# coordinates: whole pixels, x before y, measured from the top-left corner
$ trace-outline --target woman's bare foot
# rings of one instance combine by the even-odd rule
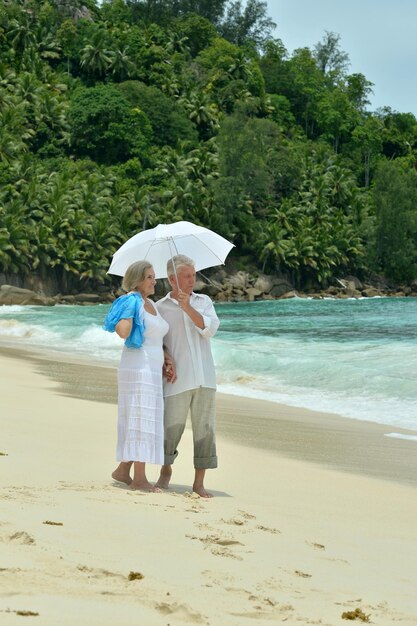
[[[145,492],[152,492],[159,493],[162,491],[156,485],[154,486],[146,480],[141,481],[137,482],[133,480],[132,480],[130,484],[130,489],[133,490],[137,490]]]
[[[126,485],[130,485],[132,481],[132,480],[129,474],[129,470],[124,469],[119,466],[114,472],[113,470],[112,477],[113,479],[119,482],[125,483]]]
[[[172,473],[172,469],[171,465],[165,465],[161,467],[160,476],[156,484],[156,487],[163,489],[168,489]]]
[[[203,485],[198,485],[194,484],[193,487],[193,492],[198,494],[200,497],[205,498],[212,498],[213,496],[212,494],[206,491]]]

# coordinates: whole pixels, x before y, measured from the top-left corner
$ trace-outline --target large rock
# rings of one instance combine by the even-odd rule
[[[255,300],[255,298],[261,296],[263,292],[260,290],[253,287],[251,287],[246,290],[246,293],[249,301],[251,301],[251,302]]]
[[[274,286],[270,292],[270,296],[271,295],[276,298],[280,298],[285,294],[294,291],[294,287],[284,279],[277,279]]]
[[[193,291],[205,294],[212,298],[216,296],[220,292],[221,292],[223,288],[222,284],[219,283],[210,279],[206,279],[210,282],[205,282],[201,280],[197,279],[197,280]]]
[[[53,298],[42,296],[35,292],[27,289],[24,289],[10,285],[5,284],[0,287],[0,305],[33,305],[52,306],[56,303]]]
[[[263,293],[265,294],[270,293],[272,289],[274,286],[276,279],[273,277],[266,275],[261,275],[259,276],[258,276],[253,286],[254,288],[259,290]]]
[[[373,287],[370,287],[365,289],[361,292],[364,297],[372,297],[381,296],[382,294],[379,290]]]
[[[59,285],[56,276],[52,274],[42,277],[33,272],[22,276],[17,274],[7,273],[0,273],[0,284],[5,284],[34,292],[42,296],[54,297],[59,291]]]
[[[278,298],[281,299],[289,299],[299,297],[299,295],[296,290],[292,290],[284,293]]]
[[[210,275],[210,280],[216,282],[223,283],[228,276],[226,270],[222,267],[215,272],[211,274]]]
[[[58,294],[57,297],[59,303],[64,304],[75,304],[75,296],[73,295],[62,295]]]
[[[361,291],[359,291],[353,287],[349,286],[351,287],[346,288],[345,293],[349,298],[360,298],[362,295]],[[354,285],[353,281],[348,284],[353,285]]]
[[[225,280],[226,284],[231,285],[235,289],[243,289],[247,287],[249,283],[249,272],[239,271],[235,274],[231,275]]]
[[[94,304],[102,302],[103,298],[100,295],[91,293],[79,293],[79,294],[74,295],[75,303],[79,303]]]
[[[204,292],[206,287],[206,283],[203,281],[199,279],[197,279],[194,287],[194,291],[197,292]]]
[[[215,301],[218,302],[227,302],[228,300],[228,298],[224,292],[219,292],[214,298]]]
[[[345,284],[346,284],[346,288],[348,288],[354,290],[361,290],[365,287],[364,286],[360,280],[356,277],[351,275],[348,275],[342,279]]]
[[[204,292],[207,295],[212,298],[216,297],[219,293],[221,293],[223,289],[223,285],[215,281],[210,280],[210,283],[205,285]]]
[[[324,296],[337,296],[340,292],[340,288],[335,286],[331,286],[327,288],[323,293]]]

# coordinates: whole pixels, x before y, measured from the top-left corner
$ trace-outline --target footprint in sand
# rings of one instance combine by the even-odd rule
[[[206,544],[215,544],[223,546],[238,545],[245,545],[240,542],[236,540],[227,538],[222,538],[216,535],[209,535],[205,537],[195,537],[197,536],[185,535],[189,538],[198,540]]]
[[[289,613],[295,610],[291,604],[282,604],[273,598],[272,594],[269,596],[264,595],[266,590],[270,589],[273,594],[277,591],[278,584],[275,578],[266,579],[258,582],[257,587],[260,593],[233,585],[237,580],[235,576],[227,575],[222,571],[217,572],[209,570],[204,570],[200,573],[208,579],[207,587],[219,586],[229,594],[234,594],[233,602],[236,607],[236,601],[242,609],[241,611],[228,611],[228,614],[237,617],[249,619],[265,619],[274,623],[279,624],[290,618]],[[246,603],[252,604],[246,611],[244,608]]]
[[[40,490],[39,488],[33,488],[24,486],[22,487],[15,487],[12,492],[14,500],[23,495],[26,501],[32,501],[38,499]]]
[[[19,543],[17,544],[26,545],[31,545],[35,544],[35,539],[25,531],[20,531],[15,533],[9,537],[9,541]]]
[[[273,534],[281,534],[281,531],[278,529],[269,527],[262,525],[258,525],[257,524],[256,529]]]
[[[251,610],[239,612],[230,612],[231,615],[248,619],[260,619],[264,618],[268,620],[274,620],[274,623],[280,623],[287,620],[290,617],[289,614],[294,611],[294,607],[289,604],[280,604],[274,601],[270,598],[262,598],[251,594],[248,599],[252,602],[256,602],[256,603]]]
[[[238,510],[238,512],[243,518],[248,519],[256,519],[256,516],[246,512],[242,510]]]
[[[98,487],[97,483],[72,483],[64,481],[59,481],[59,486],[56,488],[60,491],[66,490],[70,491],[81,492],[93,492],[114,491],[113,485],[103,484]]]
[[[199,537],[190,535],[186,535],[186,537],[195,540],[197,540],[203,543],[206,549],[207,547],[215,556],[221,556],[242,560],[242,557],[234,553],[230,548],[230,546],[235,546],[239,545],[243,546],[244,544],[236,540],[229,538],[223,538],[216,535],[208,535],[204,537]]]
[[[238,526],[242,526],[246,524],[246,520],[238,518],[239,517],[233,517],[235,518],[225,519],[222,518],[220,521],[221,524],[234,525]]]
[[[187,508],[182,510],[186,512],[199,513],[206,513],[206,508],[204,505],[205,499],[201,498],[197,493],[187,491],[183,492],[178,492],[172,491],[167,493],[170,497],[177,498],[181,500],[183,504],[185,504]]]
[[[155,608],[163,615],[171,615],[177,619],[185,622],[199,624],[203,624],[207,623],[207,618],[192,609],[186,604],[172,603],[163,602],[155,604]]]
[[[191,507],[193,508],[189,508],[185,509],[185,512],[197,513],[201,513],[200,509],[197,507]]]
[[[243,532],[249,532],[249,530],[243,528],[243,527],[247,526],[248,522],[257,518],[253,515],[243,510],[238,510],[236,515],[228,519],[222,518],[218,521],[219,525],[223,525],[226,524],[232,526],[237,526],[242,527],[242,533]]]
[[[387,601],[379,602],[375,604],[369,604],[361,597],[343,602],[335,602],[335,604],[346,609],[345,613],[350,616],[343,618],[362,622],[379,623],[377,622],[393,624],[397,622],[404,622],[408,624],[417,624],[417,617],[414,615],[409,615],[399,612],[389,605]]]
[[[87,578],[106,578],[110,577],[124,579],[127,577],[122,574],[109,571],[104,569],[86,567],[88,566],[78,565],[77,570],[83,573],[87,574]]]
[[[213,572],[209,570],[204,570],[200,573],[204,576],[208,578],[208,582],[205,586],[211,587],[216,586],[220,586],[228,591],[232,588],[230,587],[226,587],[226,583],[231,584],[235,583],[235,577],[229,573],[225,573],[224,571],[217,572]]]
[[[18,573],[24,571],[20,568],[0,568],[0,573],[3,572],[7,572],[11,574],[13,574]]]
[[[326,550],[325,545],[315,542],[310,542],[306,541],[307,545],[308,545],[317,550],[323,550],[324,552],[325,548]]]

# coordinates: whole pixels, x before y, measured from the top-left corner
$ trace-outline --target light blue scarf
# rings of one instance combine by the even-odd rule
[[[106,317],[103,325],[103,329],[109,332],[114,332],[117,324],[122,319],[127,319],[132,318],[132,329],[130,335],[125,341],[126,347],[139,349],[142,345],[144,340],[144,332],[145,328],[144,321],[144,308],[143,299],[140,293],[136,292],[121,296],[114,301]]]

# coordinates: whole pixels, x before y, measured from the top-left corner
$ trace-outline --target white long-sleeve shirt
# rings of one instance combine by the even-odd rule
[[[211,351],[210,340],[216,333],[220,323],[211,300],[207,295],[192,293],[190,299],[191,306],[202,315],[204,322],[204,329],[199,329],[179,306],[177,301],[169,294],[157,302],[156,306],[160,314],[169,323],[169,330],[164,339],[164,345],[175,360],[177,376],[177,381],[173,384],[164,382],[164,396],[170,396],[201,387],[206,387],[216,389],[216,379],[214,363]]]

